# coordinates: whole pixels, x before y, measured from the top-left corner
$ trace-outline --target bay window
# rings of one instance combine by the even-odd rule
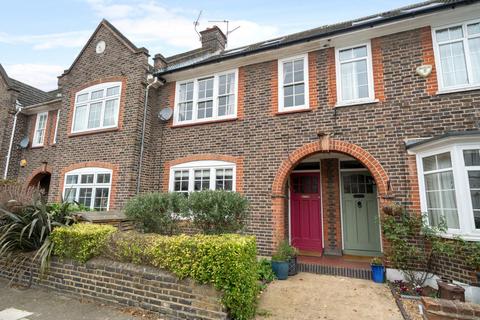
[[[238,70],[233,70],[205,77],[179,82],[177,82],[174,115],[174,124],[184,124],[216,120],[236,118],[236,102],[238,82]]]
[[[480,86],[480,21],[472,21],[445,27],[438,28],[433,31],[433,35],[437,70],[439,78],[439,84],[440,90],[451,90],[471,87]]]
[[[291,111],[292,110],[309,108],[308,91],[308,54],[300,56],[284,59],[278,61],[279,75],[279,95],[278,93],[279,101],[278,105],[279,107],[279,112]]]
[[[170,171],[170,178],[169,191],[178,192],[182,193],[186,195],[191,192],[206,190],[220,190],[235,191],[235,173],[236,167],[234,163],[219,161],[195,161],[173,166]]]
[[[72,133],[76,133],[101,129],[114,128],[118,126],[119,109],[121,90],[121,82],[110,82],[93,86],[80,91],[75,96],[75,103],[72,129]]]
[[[109,209],[109,204],[112,175],[112,171],[108,169],[98,168],[82,168],[65,173],[65,180],[63,194],[65,201],[71,202],[75,202],[88,208],[93,210],[104,211]]]
[[[468,240],[480,240],[480,142],[468,141],[455,141],[448,143],[443,143],[440,147],[425,149],[417,152],[417,161],[422,211],[427,213],[428,224],[436,227],[441,221],[445,222],[448,229],[448,234],[459,235]]]
[[[373,77],[372,58],[370,43],[359,45],[352,47],[336,49],[336,69],[337,89],[338,105],[347,104],[360,103],[374,101]]]

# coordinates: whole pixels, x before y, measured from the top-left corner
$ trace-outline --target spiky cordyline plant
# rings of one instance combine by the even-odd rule
[[[31,260],[32,265],[39,265],[39,269],[41,275],[45,275],[48,268],[53,246],[48,238],[54,227],[71,224],[73,221],[70,206],[72,204],[64,202],[54,207],[45,203],[39,194],[35,194],[31,204],[25,206],[18,212],[11,212],[0,207],[0,215],[2,215],[5,224],[0,227],[0,257],[5,258],[12,265],[24,265],[25,260]]]

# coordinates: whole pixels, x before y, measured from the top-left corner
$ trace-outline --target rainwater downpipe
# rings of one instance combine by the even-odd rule
[[[17,118],[19,114],[22,110],[23,108],[21,104],[17,101],[16,102],[16,114],[15,112],[13,123],[11,135],[10,139],[8,152],[6,158],[5,171],[4,169],[3,180],[7,179],[9,166],[10,159],[13,146],[14,136],[16,128]]]
[[[164,84],[161,80],[160,82],[157,77],[154,77],[154,81],[147,85],[145,91],[144,108],[142,128],[141,145],[138,167],[137,181],[136,192],[137,196],[140,192],[141,180],[142,168],[144,153],[144,149],[145,131],[147,114],[148,102],[148,96],[150,87],[158,88],[159,87]]]

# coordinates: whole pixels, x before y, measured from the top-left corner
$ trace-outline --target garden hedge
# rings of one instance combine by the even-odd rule
[[[86,262],[87,261],[95,256],[99,255],[106,244],[111,235],[116,232],[116,228],[110,225],[79,223],[71,226],[58,227],[53,230],[50,236],[50,238],[54,245],[53,254],[62,258],[67,258],[82,262]]]
[[[255,315],[256,303],[259,287],[257,282],[256,239],[252,236],[244,236],[231,234],[219,235],[199,235],[189,236],[185,235],[173,236],[147,235],[131,232],[115,233],[110,239],[105,254],[108,258],[124,262],[150,265],[156,267],[163,268],[172,272],[180,278],[190,277],[203,284],[211,284],[217,289],[223,291],[222,301],[233,319],[250,319]]]

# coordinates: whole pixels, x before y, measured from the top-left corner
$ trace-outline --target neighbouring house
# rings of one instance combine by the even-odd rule
[[[435,225],[444,217],[449,227],[447,236],[458,235],[469,241],[480,241],[480,2],[460,1],[430,1],[351,21],[321,27],[234,49],[226,49],[227,38],[220,28],[214,27],[201,31],[201,48],[169,57],[156,53],[150,66],[148,50],[137,47],[105,19],[101,22],[68,70],[58,77],[59,90],[44,92],[12,79],[0,68],[0,123],[1,173],[6,177],[44,188],[50,201],[75,200],[95,210],[121,209],[129,198],[139,192],[158,191],[192,192],[205,189],[235,190],[246,195],[252,205],[248,231],[256,235],[259,252],[270,255],[280,241],[288,238],[303,254],[317,256],[380,256],[387,244],[382,236],[380,218],[383,205],[398,201],[416,214],[428,213],[429,224]],[[458,257],[437,260],[437,273],[467,285],[478,284],[477,275]]]

